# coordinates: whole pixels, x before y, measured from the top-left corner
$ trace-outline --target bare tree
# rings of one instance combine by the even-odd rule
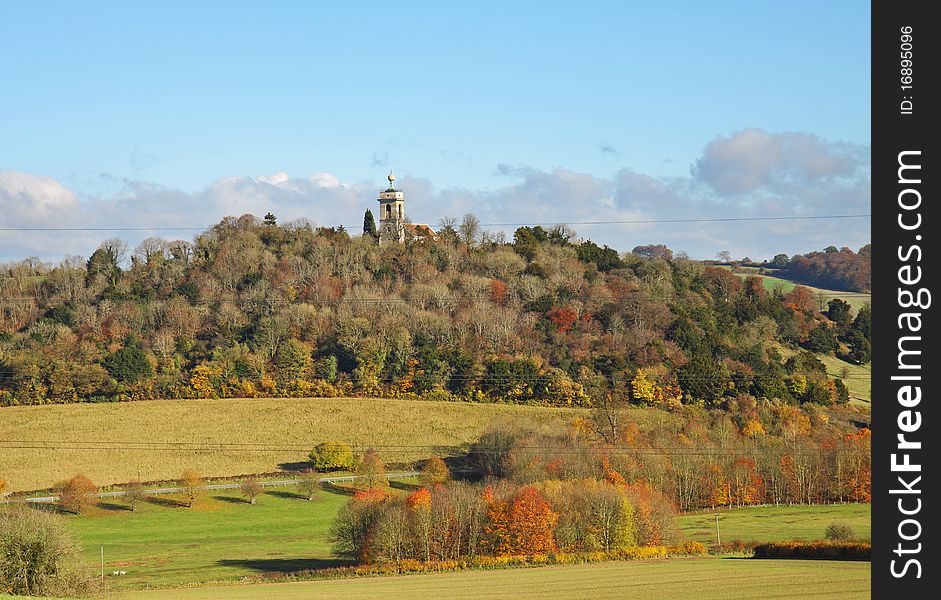
[[[298,479],[298,489],[303,496],[309,501],[313,500],[322,486],[321,478],[315,468],[304,470]]]
[[[256,503],[257,497],[261,495],[264,491],[264,487],[254,476],[250,476],[240,484],[240,490],[242,495],[249,503],[253,505]]]
[[[135,511],[138,503],[146,499],[147,495],[146,491],[143,485],[140,481],[134,480],[129,482],[125,489],[125,496],[128,506],[131,511]]]
[[[464,243],[470,247],[476,245],[480,237],[481,232],[479,219],[471,213],[466,213],[463,218],[458,229],[460,241]]]

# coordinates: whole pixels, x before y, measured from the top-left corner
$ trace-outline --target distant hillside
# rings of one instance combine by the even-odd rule
[[[169,398],[357,395],[495,401],[558,406],[586,406],[612,400],[658,406],[698,403],[718,407],[743,396],[793,403],[829,404],[848,400],[847,388],[808,352],[784,360],[776,345],[841,356],[856,363],[869,362],[870,314],[834,299],[823,312],[808,289],[799,286],[786,293],[769,293],[757,277],[738,278],[728,271],[675,257],[664,246],[642,246],[625,255],[589,241],[575,241],[569,229],[519,228],[512,242],[492,242],[445,227],[437,242],[377,246],[373,237],[352,237],[342,230],[283,227],[248,216],[228,218],[190,242],[147,239],[131,255],[120,240],[108,240],[86,260],[73,258],[52,266],[26,260],[0,269],[0,405]]]
[[[793,256],[782,265],[781,271],[784,276],[799,282],[823,288],[861,292],[869,292],[871,288],[871,245],[866,245],[856,253],[845,247],[839,250],[832,246],[822,251]]]

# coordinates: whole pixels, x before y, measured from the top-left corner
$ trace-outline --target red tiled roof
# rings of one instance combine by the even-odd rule
[[[407,234],[413,237],[417,237],[436,238],[437,236],[436,232],[427,224],[418,224],[410,223],[405,225],[405,230]]]

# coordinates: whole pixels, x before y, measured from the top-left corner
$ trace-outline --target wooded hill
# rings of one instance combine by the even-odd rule
[[[87,259],[71,258],[51,266],[29,259],[0,269],[0,405],[169,398],[362,395],[585,406],[616,401],[663,406],[698,403],[718,407],[743,396],[789,403],[833,404],[848,399],[844,383],[830,378],[812,352],[837,354],[858,363],[869,362],[871,316],[867,307],[855,314],[838,298],[824,305],[802,286],[784,295],[769,295],[757,277],[742,279],[727,271],[676,257],[664,246],[642,246],[627,254],[574,238],[569,229],[519,228],[512,242],[483,241],[473,228],[444,228],[438,241],[379,247],[371,235],[351,237],[345,231],[299,225],[285,226],[249,215],[226,219],[189,242],[147,239],[130,254],[121,240],[108,240]],[[784,361],[781,346],[807,350]]]

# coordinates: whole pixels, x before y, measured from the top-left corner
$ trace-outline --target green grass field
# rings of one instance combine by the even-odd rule
[[[827,526],[834,522],[846,522],[853,528],[858,539],[867,540],[871,538],[871,506],[867,504],[839,504],[829,505],[760,506],[682,515],[678,519],[679,528],[688,539],[714,545],[716,540],[715,514],[719,514],[720,538],[725,541],[740,540],[746,542],[760,542],[786,540],[823,540]]]
[[[337,511],[347,500],[348,489],[334,488],[321,492],[317,500],[309,502],[294,495],[294,490],[287,488],[268,490],[254,506],[243,502],[236,491],[214,492],[193,510],[179,506],[172,496],[160,496],[139,506],[136,512],[127,511],[119,499],[109,500],[84,516],[66,516],[68,525],[82,545],[89,563],[97,566],[103,544],[106,574],[118,570],[126,571],[128,575],[107,578],[112,588],[129,588],[175,586],[202,581],[235,580],[243,576],[283,573],[340,564],[330,551],[327,539],[330,524]],[[821,539],[830,522],[841,521],[851,524],[861,539],[870,536],[869,505],[832,505],[828,506],[757,507],[720,511],[720,529],[723,539],[753,542],[787,539]],[[679,516],[678,523],[682,538],[712,543],[715,535],[713,512]],[[401,493],[415,485],[408,482],[393,482],[394,489]]]
[[[235,490],[212,493],[193,509],[178,506],[173,496],[156,496],[149,502],[141,503],[135,512],[127,511],[117,500],[86,516],[66,516],[70,528],[80,542],[90,563],[98,564],[100,549],[104,546],[105,572],[126,571],[128,575],[108,578],[113,587],[171,586],[200,581],[230,579],[269,572],[286,572],[337,565],[339,561],[331,554],[327,537],[331,521],[348,497],[339,491],[321,491],[316,500],[308,501],[295,495],[291,487],[270,490],[261,496],[254,506],[244,502]]]
[[[864,365],[857,365],[846,362],[834,356],[818,354],[818,358],[826,365],[828,374],[832,377],[842,377],[845,372],[848,376],[843,380],[850,394],[851,402],[863,406],[871,406],[871,381],[872,367],[871,363]]]
[[[447,598],[453,600],[523,600],[551,598],[555,600],[621,600],[658,598],[664,600],[699,600],[825,598],[832,600],[868,599],[870,595],[870,563],[855,562],[700,558],[696,559],[674,559],[650,562],[617,562],[535,568],[305,582],[144,591],[121,594],[121,599],[186,600],[236,600],[245,599],[296,600],[305,599],[358,600],[369,598],[412,600],[422,598]]]
[[[127,482],[139,476],[143,481],[174,480],[187,468],[197,469],[206,478],[279,471],[283,465],[306,460],[306,453],[322,440],[340,440],[359,447],[398,445],[398,449],[383,448],[383,457],[389,464],[427,458],[433,451],[414,445],[454,445],[473,441],[493,422],[518,420],[535,427],[569,423],[573,418],[587,415],[587,410],[492,404],[356,398],[260,399],[170,400],[118,403],[7,407],[0,409],[0,440],[48,440],[53,443],[72,442],[86,447],[75,449],[45,449],[41,447],[6,449],[0,453],[0,477],[7,481],[10,491],[43,489],[83,471],[99,486]],[[220,449],[202,450],[155,450],[127,448],[127,443],[182,443],[210,444],[221,443],[264,444],[287,449],[261,452],[244,452]],[[663,411],[638,408],[630,413],[642,425],[663,417]],[[109,442],[104,449],[89,448],[99,441]]]

